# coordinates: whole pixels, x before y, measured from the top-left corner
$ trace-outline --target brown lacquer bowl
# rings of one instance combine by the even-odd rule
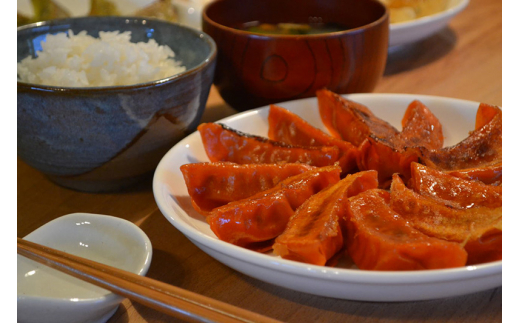
[[[205,7],[203,14],[203,30],[217,42],[218,54],[214,83],[223,99],[235,109],[245,110],[273,103],[314,96],[317,89],[326,88],[338,93],[371,92],[383,73],[387,56],[389,25],[387,9],[376,0],[216,0]],[[238,29],[245,23],[256,21],[271,24],[284,23],[295,23],[306,24],[310,22],[334,23],[349,28],[341,31],[310,35],[269,35]]]
[[[212,38],[200,31],[158,20],[126,17],[89,17],[49,21],[25,26],[18,28],[18,61],[29,55],[36,55],[40,42],[47,33],[63,32],[72,29],[76,35],[81,29],[98,38],[98,31],[132,31],[132,42],[148,41],[151,37],[161,44],[166,44],[174,50],[175,56],[186,67],[186,71],[157,81],[125,86],[77,88],[49,86],[19,82],[17,86],[17,130],[18,156],[29,165],[43,173],[58,184],[78,190],[95,192],[122,189],[150,175],[166,152],[178,141],[195,130],[200,121],[212,83],[216,58],[216,46]]]

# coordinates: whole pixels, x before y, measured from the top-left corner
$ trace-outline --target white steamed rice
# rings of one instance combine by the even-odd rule
[[[54,35],[47,35],[46,40],[41,43],[42,51],[37,51],[37,58],[27,57],[17,64],[18,79],[23,82],[53,86],[76,87],[90,87],[128,85],[149,82],[165,78],[183,72],[186,68],[172,58],[176,55],[168,45],[158,45],[156,41],[151,39],[146,43],[142,42],[136,43],[130,42],[131,32],[100,32],[98,38],[87,35],[86,31],[82,31],[75,35],[69,29],[68,33],[61,33]]]

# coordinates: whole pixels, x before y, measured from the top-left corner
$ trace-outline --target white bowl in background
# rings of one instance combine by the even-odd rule
[[[404,22],[390,24],[389,45],[390,47],[415,42],[428,37],[436,33],[446,26],[450,21],[454,17],[465,9],[469,3],[469,0],[450,0],[446,10],[435,14]]]

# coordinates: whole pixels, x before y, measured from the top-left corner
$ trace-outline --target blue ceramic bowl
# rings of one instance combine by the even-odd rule
[[[128,17],[84,17],[41,22],[18,28],[17,43],[18,62],[29,55],[35,56],[45,35],[72,30],[75,34],[85,29],[91,36],[98,37],[98,31],[131,31],[132,42],[147,41],[152,37],[161,45],[168,45],[175,53],[175,58],[186,67],[186,71],[158,81],[126,86],[71,88],[31,84],[18,81],[17,90],[17,128],[18,156],[29,165],[45,174],[56,183],[71,188],[84,191],[106,191],[120,189],[144,178],[153,171],[163,155],[178,141],[196,129],[204,110],[214,73],[216,53],[216,45],[209,35],[197,30],[159,20]]]

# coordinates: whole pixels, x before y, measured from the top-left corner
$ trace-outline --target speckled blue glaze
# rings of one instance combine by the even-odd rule
[[[215,43],[208,35],[197,30],[159,20],[127,17],[84,17],[50,21],[24,26],[18,29],[17,53],[18,61],[30,55],[34,56],[46,34],[64,32],[70,29],[76,33],[85,29],[89,34],[98,38],[98,31],[132,31],[132,42],[145,41],[152,38],[161,44],[170,46],[187,71],[158,81],[128,86],[73,88],[46,86],[18,82],[17,90],[18,132],[18,155],[23,161],[47,175],[59,184],[80,190],[99,191],[118,189],[153,171],[161,158],[177,141],[195,130],[203,113],[214,74],[216,51]]]

